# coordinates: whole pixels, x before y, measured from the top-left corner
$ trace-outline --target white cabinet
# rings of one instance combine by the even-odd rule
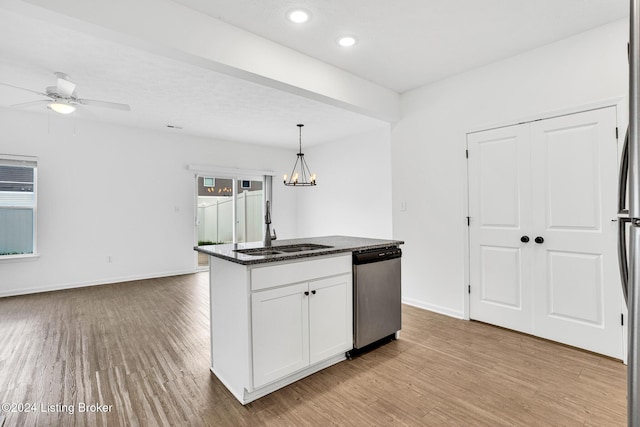
[[[244,266],[210,256],[211,337],[212,371],[241,403],[245,404],[280,388],[345,359],[345,352],[352,349],[353,326],[352,285],[352,268],[351,253],[284,262]]]
[[[297,371],[309,365],[309,298],[304,294],[308,292],[308,283],[304,283],[252,293],[252,330],[254,387],[259,387]]]
[[[344,275],[316,281],[310,283],[309,310],[309,323],[310,347],[309,356],[311,365],[335,355],[352,349],[353,345],[352,292],[352,278],[351,274]]]
[[[314,364],[352,349],[352,290],[350,273],[339,276],[271,289],[252,293],[252,323],[253,373],[254,387],[259,387]]]

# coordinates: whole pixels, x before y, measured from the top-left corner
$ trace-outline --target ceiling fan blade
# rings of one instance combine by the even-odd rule
[[[19,108],[24,107],[39,105],[48,104],[52,102],[51,100],[39,100],[37,101],[33,101],[10,105],[10,107],[15,107]]]
[[[87,99],[78,99],[77,101],[81,104],[86,105],[107,108],[116,109],[126,111],[132,111],[129,105],[125,104],[110,102],[102,101]]]
[[[42,96],[48,96],[47,94],[39,92],[33,90],[20,87],[4,83],[0,83],[0,85],[11,87],[17,89],[26,91]]]
[[[76,86],[76,84],[70,80],[66,74],[62,73],[55,73],[58,78],[57,83],[56,90],[57,94],[67,98],[71,97],[74,93]]]

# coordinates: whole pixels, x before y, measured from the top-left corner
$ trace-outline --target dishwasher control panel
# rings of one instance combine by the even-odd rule
[[[402,255],[402,250],[398,247],[391,247],[389,248],[376,249],[367,251],[357,252],[353,254],[353,263],[356,265],[382,261],[396,258],[400,258]]]

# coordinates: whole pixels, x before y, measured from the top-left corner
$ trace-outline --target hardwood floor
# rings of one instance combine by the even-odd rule
[[[188,426],[380,426],[395,425],[428,426],[626,426],[626,368],[621,362],[484,324],[459,320],[404,306],[402,338],[356,358],[331,367],[247,405],[241,406],[209,371],[208,273],[197,274],[0,299],[0,403],[35,404],[34,412],[6,412],[6,426],[148,426],[165,425]],[[80,403],[110,405],[108,412],[80,412]]]

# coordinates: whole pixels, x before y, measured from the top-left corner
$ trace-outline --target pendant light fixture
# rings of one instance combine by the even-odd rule
[[[284,184],[288,186],[316,186],[316,174],[311,174],[301,149],[301,133],[303,124],[296,124],[299,128],[299,151],[297,154],[297,158],[288,180],[286,173],[284,176]]]

